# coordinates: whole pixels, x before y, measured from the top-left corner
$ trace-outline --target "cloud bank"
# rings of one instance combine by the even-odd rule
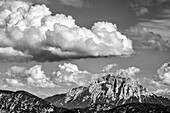
[[[144,22],[142,24],[142,22],[140,23],[135,26],[131,27],[127,29],[126,28],[125,34],[127,34],[127,37],[131,38],[133,41],[133,43],[134,47],[141,48],[149,48],[161,50],[166,50],[170,48],[169,43],[169,41],[165,39],[165,36],[160,33],[159,34],[159,30],[160,29],[155,28],[155,30],[157,29],[157,32],[154,32],[154,30],[152,30],[154,27],[154,24],[156,28],[156,26],[160,26],[157,24],[157,25],[155,24],[157,23],[153,24],[152,24],[148,22],[149,23],[144,25],[143,26]],[[165,28],[166,27],[162,28],[165,29]],[[149,25],[150,27],[148,27]],[[151,29],[149,28],[153,28]],[[166,32],[165,30],[164,32]],[[148,26],[145,26],[146,25]]]
[[[129,3],[132,8],[135,12],[137,16],[141,16],[150,12],[151,8],[156,6],[159,5],[160,5],[164,3],[169,2],[169,0],[129,0]]]
[[[43,70],[41,65],[36,65],[28,69],[25,67],[14,66],[8,69],[6,72],[2,73],[1,74],[2,80],[1,87],[6,86],[13,88],[24,88],[22,87],[29,88],[44,88],[67,87],[83,86],[87,87],[88,86],[99,78],[109,74],[114,74],[112,75],[119,76],[129,78],[135,78],[135,74],[140,72],[140,69],[135,67],[130,67],[127,69],[121,69],[114,71],[107,70],[107,72],[96,73],[92,73],[85,70],[80,70],[77,65],[69,63],[63,63],[65,64],[60,64],[56,69],[56,71],[54,71],[50,74],[45,74],[45,72]],[[104,66],[106,67],[113,66],[116,64],[110,64],[109,66]]]
[[[0,1],[0,45],[0,50],[4,51],[0,53],[0,58],[3,60],[18,61],[17,56],[22,56],[22,61],[30,59],[30,60],[41,61],[57,61],[65,59],[79,58],[90,57],[88,56],[96,57],[112,55],[133,54],[132,40],[128,39],[118,31],[116,25],[108,22],[95,22],[91,29],[86,29],[88,28],[78,26],[72,16],[67,16],[63,14],[57,14],[53,16],[51,14],[53,13],[44,5],[33,5],[29,2],[19,1],[6,1]],[[8,54],[8,60],[4,57],[9,48],[11,50]]]

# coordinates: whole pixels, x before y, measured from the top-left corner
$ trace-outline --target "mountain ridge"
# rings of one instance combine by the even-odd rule
[[[79,87],[71,89],[71,90],[64,95],[63,96],[63,97],[57,100],[54,99],[58,96],[56,95],[44,99],[47,101],[48,101],[56,106],[58,105],[68,108],[83,108],[88,107],[94,104],[99,103],[108,103],[112,105],[112,107],[110,108],[116,107],[123,104],[134,103],[140,103],[157,104],[165,106],[170,106],[170,101],[166,98],[162,97],[148,91],[148,89],[144,88],[139,82],[134,79],[128,77],[126,78],[119,75],[113,75],[109,74],[105,76],[100,78],[96,81],[91,84],[87,87]]]
[[[22,90],[16,91],[0,90],[0,112],[3,113],[55,113],[56,111],[60,111],[60,113],[64,113],[65,111],[69,111],[68,109],[56,107],[50,103],[28,92]]]

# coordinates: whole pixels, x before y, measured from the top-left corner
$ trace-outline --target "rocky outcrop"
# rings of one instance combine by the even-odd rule
[[[166,106],[170,105],[170,101],[168,99],[161,97],[158,96],[148,91],[148,89],[144,88],[138,81],[134,79],[129,77],[125,77],[120,74],[122,73],[117,73],[116,75],[112,75],[110,74],[98,79],[98,80],[91,84],[90,85],[89,87],[78,87],[73,89],[69,91],[66,95],[59,99],[55,99],[55,96],[47,98],[46,99],[47,102],[50,98],[54,98],[50,102],[55,104],[56,102],[65,107],[70,108],[75,108],[75,107],[79,108],[86,107],[96,104],[102,104],[102,103],[106,104],[106,108],[104,109],[110,109],[120,105],[122,105],[130,103],[140,103],[157,104],[161,105]]]

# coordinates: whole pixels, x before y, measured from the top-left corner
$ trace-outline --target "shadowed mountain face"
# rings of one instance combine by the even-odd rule
[[[51,103],[56,106],[62,106],[68,108],[82,108],[97,104],[105,104],[105,108],[101,108],[104,109],[109,109],[122,105],[130,103],[139,103],[156,104],[166,106],[170,106],[170,101],[166,98],[159,96],[156,95],[150,92],[145,88],[137,81],[131,78],[127,78],[119,76],[120,75],[114,76],[113,76],[109,74],[109,75],[103,77],[99,79],[93,83],[88,87],[78,87],[71,90],[67,93],[62,95],[55,95],[51,97],[46,98],[45,100]]]
[[[69,110],[62,108],[58,108],[49,103],[48,103],[42,99],[33,95],[29,93],[24,91],[20,91],[14,92],[10,91],[0,90],[0,113],[56,113],[56,111],[60,111],[60,113],[65,113],[63,112],[69,111]]]

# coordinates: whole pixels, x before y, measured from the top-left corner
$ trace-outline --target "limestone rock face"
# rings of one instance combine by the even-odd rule
[[[170,105],[170,101],[167,99],[160,96],[158,96],[148,91],[148,89],[144,88],[138,81],[134,79],[129,77],[125,77],[121,75],[113,75],[109,74],[100,78],[96,81],[91,84],[87,87],[79,87],[72,89],[61,98],[59,99],[54,99],[58,96],[56,95],[53,96],[45,99],[48,100],[46,101],[50,100],[50,102],[55,104],[56,102],[65,107],[72,108],[82,108],[97,104],[105,104],[106,108],[107,109],[108,109],[121,105],[131,103],[142,103],[155,104],[159,104],[165,106],[166,106]]]

